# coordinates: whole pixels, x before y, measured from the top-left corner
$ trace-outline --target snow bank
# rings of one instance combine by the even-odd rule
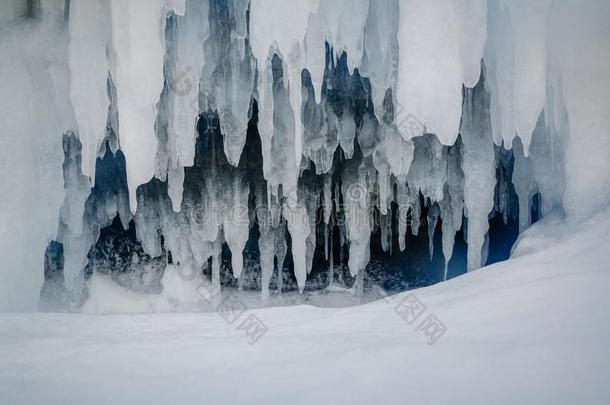
[[[348,403],[483,403],[605,403],[609,397],[607,360],[610,356],[610,315],[607,310],[610,293],[610,250],[610,212],[606,209],[587,222],[570,222],[554,213],[525,232],[516,245],[512,259],[443,283],[395,296],[366,305],[340,309],[299,306],[250,310],[231,325],[217,313],[95,316],[75,314],[0,314],[0,358],[4,359],[0,377],[0,401],[4,403],[46,403],[85,402],[93,404],[142,402],[150,404],[176,402],[250,403],[264,401],[271,404]],[[417,327],[419,319],[409,325],[394,311],[404,298],[413,296],[425,306],[424,316],[434,314],[447,330],[433,345],[427,344],[428,337]],[[251,346],[245,329],[238,329],[246,314],[254,314],[268,330]],[[144,309],[150,302],[139,303]],[[348,382],[349,389],[339,389]]]

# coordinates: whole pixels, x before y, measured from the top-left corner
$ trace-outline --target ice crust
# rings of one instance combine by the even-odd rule
[[[250,237],[252,210],[264,221],[259,240],[263,301],[269,298],[268,283],[275,269],[281,270],[290,236],[295,278],[303,291],[317,244],[324,244],[326,259],[337,228],[342,246],[347,244],[349,271],[361,281],[369,261],[371,235],[380,225],[383,250],[389,250],[391,237],[397,237],[400,250],[406,249],[406,232],[418,233],[422,212],[427,213],[427,230],[431,240],[440,221],[445,264],[452,256],[456,233],[464,228],[468,245],[468,270],[480,268],[487,255],[489,215],[511,211],[509,189],[517,194],[520,232],[531,224],[531,206],[536,199],[542,216],[559,207],[570,217],[588,218],[610,202],[610,134],[610,43],[610,5],[607,1],[545,0],[297,0],[129,0],[41,1],[31,9],[25,1],[10,0],[0,5],[0,80],[6,86],[0,99],[2,186],[6,191],[0,210],[3,225],[0,251],[10,262],[1,273],[1,309],[31,306],[42,279],[39,271],[46,242],[61,241],[64,251],[64,287],[75,302],[80,298],[88,252],[101,231],[118,214],[126,230],[132,218],[145,253],[155,258],[170,251],[175,267],[213,265],[212,281],[218,285],[222,245],[228,245],[234,277],[242,276],[243,252]],[[100,196],[95,169],[108,150],[124,155],[125,183]],[[222,134],[222,155],[228,166],[215,166],[216,149],[202,152],[208,163],[195,162],[201,116]],[[260,142],[261,162],[248,162],[246,147],[251,131]],[[202,168],[198,196],[187,189],[185,173],[192,168]],[[315,227],[320,216],[324,223],[324,241]],[[254,182],[250,177],[257,166],[262,178]],[[345,221],[332,225],[331,213]],[[500,168],[511,167],[508,178]],[[392,219],[399,234],[392,235]]]

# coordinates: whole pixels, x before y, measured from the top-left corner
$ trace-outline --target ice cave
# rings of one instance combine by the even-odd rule
[[[0,365],[0,403],[330,403],[608,403],[610,372],[610,141],[610,0],[0,0]]]

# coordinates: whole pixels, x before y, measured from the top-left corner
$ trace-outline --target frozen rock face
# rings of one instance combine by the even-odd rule
[[[302,290],[338,282],[352,287],[357,296],[388,262],[405,268],[418,262],[422,250],[430,262],[422,265],[437,281],[449,277],[465,250],[468,271],[484,266],[498,242],[498,227],[525,229],[540,216],[562,208],[570,218],[588,217],[610,202],[609,159],[610,36],[609,3],[603,0],[400,0],[124,0],[41,1],[5,0],[0,6],[0,81],[6,86],[0,98],[0,186],[8,191],[0,203],[0,252],[7,260],[0,273],[0,309],[34,308],[44,278],[43,300],[54,305],[76,305],[84,300],[91,272],[105,272],[122,285],[144,291],[158,291],[166,265],[170,269],[166,281],[188,272],[215,287],[259,288],[266,303],[272,295],[271,288]],[[107,250],[123,249],[115,260]]]

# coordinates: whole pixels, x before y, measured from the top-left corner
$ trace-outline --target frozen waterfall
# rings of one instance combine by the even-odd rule
[[[463,255],[469,272],[491,260],[498,241],[493,230],[514,222],[520,233],[539,217],[558,209],[574,220],[590,217],[610,202],[610,0],[536,0],[4,0],[0,5],[0,142],[1,228],[0,310],[34,308],[38,303],[58,309],[79,307],[88,295],[88,282],[95,272],[110,274],[117,283],[137,291],[159,293],[171,275],[223,291],[225,287],[260,290],[265,303],[273,291],[325,288],[339,281],[358,295],[371,280],[389,280],[394,269],[414,265],[426,284],[446,279]],[[425,267],[435,262],[434,276]]]

